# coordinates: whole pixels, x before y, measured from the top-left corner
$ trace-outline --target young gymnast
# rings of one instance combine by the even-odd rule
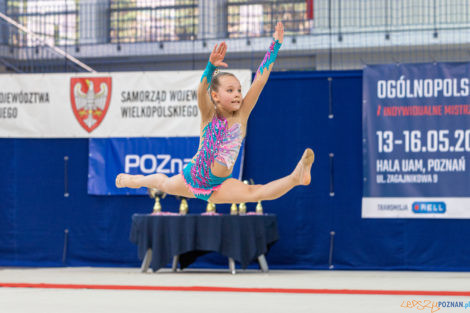
[[[263,185],[248,185],[231,177],[233,166],[237,158],[242,141],[246,133],[246,127],[249,116],[257,101],[268,79],[278,52],[282,44],[284,31],[282,23],[279,22],[276,26],[272,42],[256,74],[253,82],[246,96],[242,97],[240,81],[231,73],[220,73],[212,77],[217,67],[229,66],[223,62],[227,48],[225,42],[215,46],[210,56],[209,61],[201,79],[198,89],[198,105],[201,115],[201,132],[199,149],[191,161],[183,170],[181,174],[170,177],[160,173],[145,176],[141,175],[119,174],[116,179],[116,187],[138,188],[143,187],[155,188],[166,193],[191,198],[197,198],[216,203],[231,203],[254,202],[279,198],[297,185],[309,185],[311,178],[310,172],[314,159],[314,152],[308,148],[304,151],[301,159],[291,174]]]

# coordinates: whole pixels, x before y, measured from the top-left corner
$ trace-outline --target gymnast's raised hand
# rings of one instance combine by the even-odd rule
[[[215,45],[209,59],[198,86],[198,106],[201,114],[200,137],[200,144],[198,150],[190,162],[186,165],[181,173],[170,177],[160,173],[145,176],[139,175],[119,174],[116,179],[116,186],[120,188],[126,187],[131,188],[149,187],[158,189],[166,193],[191,198],[197,198],[215,203],[231,203],[254,202],[262,200],[272,200],[280,197],[296,186],[310,184],[311,178],[310,172],[314,159],[314,154],[310,147],[306,149],[297,165],[289,175],[262,185],[248,185],[231,177],[234,165],[239,153],[242,141],[246,134],[246,127],[248,119],[269,77],[283,40],[284,32],[283,24],[279,22],[276,26],[272,41],[264,58],[258,68],[253,82],[245,97],[242,96],[241,85],[239,81],[233,74],[226,72],[215,73],[217,68],[229,66],[224,62],[227,46],[225,42]]]

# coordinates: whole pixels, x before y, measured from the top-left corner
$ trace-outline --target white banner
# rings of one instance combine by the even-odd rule
[[[138,72],[83,74],[14,74],[0,75],[0,137],[33,138],[108,137],[172,137],[199,136],[200,126],[200,116],[197,104],[197,89],[203,70],[199,71],[155,72]],[[235,70],[231,71],[240,81],[244,96],[251,85],[251,70]]]
[[[470,219],[470,199],[467,197],[406,197],[363,197],[362,202],[362,217],[365,218],[451,218],[455,219],[460,218]]]

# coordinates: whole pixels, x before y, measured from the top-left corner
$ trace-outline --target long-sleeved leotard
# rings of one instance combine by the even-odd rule
[[[218,177],[212,174],[211,167],[215,160],[228,168],[232,167],[237,158],[242,141],[241,125],[238,122],[228,129],[226,118],[215,113],[211,121],[203,128],[202,142],[198,151],[194,159],[183,170],[183,176],[188,188],[196,197],[207,201],[215,190],[219,189],[222,183],[232,176],[222,177]],[[276,59],[281,43],[274,38],[269,48],[255,75],[255,79],[271,66]],[[218,68],[209,61],[201,78],[202,83],[205,76],[209,89],[214,71]]]
[[[257,75],[262,75],[264,70],[269,68],[270,65],[275,62],[279,50],[282,44],[277,40],[273,39],[273,40],[268,50],[265,55],[263,60],[260,65],[256,73],[254,80],[259,76]]]

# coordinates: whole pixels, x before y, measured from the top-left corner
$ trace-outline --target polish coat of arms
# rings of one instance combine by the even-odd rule
[[[80,124],[86,131],[90,133],[99,126],[107,112],[110,103],[111,93],[111,77],[81,77],[77,78],[71,78],[71,85],[70,89],[72,108],[75,116]]]

